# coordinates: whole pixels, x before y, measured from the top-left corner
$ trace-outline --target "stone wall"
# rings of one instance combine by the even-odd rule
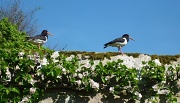
[[[115,96],[115,97],[111,94],[107,93],[103,91],[99,91],[98,93],[94,93],[90,92],[73,90],[69,88],[50,88],[52,89],[47,89],[45,92],[45,94],[39,102],[40,103],[131,103],[135,102],[138,103],[141,101],[130,101],[122,96]],[[141,54],[137,57],[129,56],[125,55],[121,55],[111,56],[110,59],[104,58],[103,60],[94,60],[94,66],[98,64],[100,61],[104,64],[108,62],[116,61],[119,59],[123,60],[123,64],[124,64],[129,68],[134,68],[141,69],[142,65],[143,67],[142,61],[148,62],[148,61],[152,60],[152,57],[148,55],[142,54]],[[176,66],[180,65],[180,57],[179,57],[174,61],[169,62],[172,64],[165,64],[167,67],[171,65]],[[80,63],[85,63],[89,62],[88,58],[90,57],[88,56],[87,55],[85,59],[82,59],[82,55],[80,54],[76,55],[80,58]],[[153,60],[156,64],[161,65],[163,65],[162,64],[159,59],[155,59]],[[72,55],[67,58],[67,60],[68,60],[74,57],[74,55]],[[180,102],[179,98],[179,94],[177,93],[178,102]],[[159,99],[159,103],[163,103],[163,100]]]
[[[131,101],[126,98],[120,98],[120,96],[113,97],[115,96],[111,95],[107,95],[107,94],[102,92],[96,93],[91,93],[79,91],[75,91],[66,89],[50,89],[52,90],[48,90],[45,92],[45,96],[42,98],[43,99],[38,102],[41,103],[135,103],[133,102],[138,103],[144,103],[143,101]],[[178,102],[176,103],[180,103],[180,98],[179,94],[177,94],[177,98]],[[165,103],[165,101],[161,100],[159,100],[159,103]],[[145,101],[147,102],[146,103],[151,103],[149,102]]]

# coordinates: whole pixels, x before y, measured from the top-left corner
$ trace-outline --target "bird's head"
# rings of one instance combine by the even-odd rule
[[[132,41],[136,41],[127,34],[125,34],[121,37],[128,39],[126,40],[129,41],[129,39],[134,40]]]
[[[41,35],[46,36],[51,35],[49,36],[53,36],[51,33],[46,30],[43,30],[41,34]]]

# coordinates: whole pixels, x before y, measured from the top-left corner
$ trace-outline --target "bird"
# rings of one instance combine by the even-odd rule
[[[36,45],[38,45],[38,48],[40,48],[40,46],[47,42],[48,38],[48,35],[53,36],[53,34],[52,34],[46,30],[43,30],[42,33],[33,37],[26,37],[26,40]]]
[[[122,47],[126,45],[129,41],[129,39],[134,40],[132,41],[136,41],[127,34],[124,34],[122,37],[118,38],[115,39],[105,44],[104,43],[104,48],[109,47],[107,46],[117,47],[118,48],[118,52],[120,52],[123,56],[123,53],[121,49]]]

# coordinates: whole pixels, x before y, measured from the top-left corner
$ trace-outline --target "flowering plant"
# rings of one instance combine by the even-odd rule
[[[148,99],[149,101],[153,101],[152,97],[158,97],[164,95],[164,99],[172,101],[172,100],[176,101],[176,98],[174,98],[176,91],[175,91],[179,81],[179,66],[175,67],[169,66],[169,67],[157,65],[155,62],[151,61],[144,63],[144,66],[140,70],[135,68],[128,68],[124,65],[122,60],[108,62],[104,65],[101,61],[100,63],[95,65],[93,60],[90,60],[84,64],[78,58],[74,56],[70,59],[66,59],[69,58],[58,52],[50,51],[43,55],[41,55],[42,51],[36,52],[30,52],[20,51],[15,49],[9,50],[0,49],[1,55],[1,60],[0,62],[1,66],[0,73],[1,87],[0,89],[1,101],[21,101],[19,102],[28,101],[35,101],[39,99],[39,98],[46,89],[55,87],[58,88],[70,88],[76,90],[82,90],[89,91],[94,90],[94,92],[100,92],[101,90],[109,92],[109,94],[118,95],[125,97],[129,97],[129,100],[142,100]],[[14,94],[14,96],[11,95]]]
[[[25,36],[16,36],[21,39],[14,44],[9,41],[16,39],[15,34],[24,35],[23,33],[17,31],[15,27],[11,24],[6,21],[8,20],[4,20],[0,22],[0,37],[3,37],[5,35],[9,35],[9,38],[3,39],[3,43],[0,47],[0,102],[17,102],[21,103],[28,102],[34,102],[39,100],[42,95],[43,97],[43,92],[50,88],[64,88],[73,89],[78,91],[97,92],[105,91],[109,95],[117,95],[130,101],[138,100],[143,102],[146,100],[153,102],[158,102],[157,97],[167,102],[170,101],[178,101],[175,97],[176,93],[180,86],[180,72],[179,74],[180,69],[179,65],[175,66],[169,65],[161,65],[161,63],[156,60],[154,61],[145,62],[141,68],[128,68],[127,65],[123,64],[123,60],[114,61],[103,63],[101,60],[97,65],[94,60],[86,60],[85,62],[77,56],[72,55],[68,57],[61,52],[56,52],[45,48],[37,49],[34,45],[24,42]],[[11,35],[11,32],[15,32],[14,35]]]

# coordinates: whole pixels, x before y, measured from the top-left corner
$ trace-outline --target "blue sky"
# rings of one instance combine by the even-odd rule
[[[44,45],[47,47],[50,46],[52,48],[57,45],[56,50],[60,50],[66,45],[68,46],[64,49],[68,51],[72,51],[76,50],[78,51],[101,52],[118,52],[117,48],[109,47],[105,49],[103,48],[103,44],[108,42],[114,39],[122,36],[123,34],[127,33],[137,41],[130,41],[126,46],[122,48],[122,51],[126,53],[143,53],[148,54],[169,55],[180,54],[180,4],[180,0],[50,0],[22,0],[22,7],[26,10],[36,7],[42,8],[36,12],[35,17],[38,21],[39,26],[39,34],[45,28],[55,36],[49,38],[48,42]]]

